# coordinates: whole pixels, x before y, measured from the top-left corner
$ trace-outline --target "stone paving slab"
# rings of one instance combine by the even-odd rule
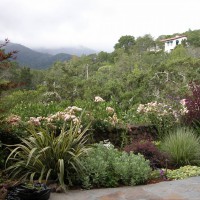
[[[66,193],[52,193],[50,199],[51,200],[200,200],[200,177],[193,177],[188,179],[173,181],[168,181],[155,184],[146,185],[130,187],[109,188],[103,189],[81,190],[71,190]]]

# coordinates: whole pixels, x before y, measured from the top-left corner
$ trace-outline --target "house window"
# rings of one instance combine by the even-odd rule
[[[178,45],[179,44],[179,40],[176,40],[176,45]]]

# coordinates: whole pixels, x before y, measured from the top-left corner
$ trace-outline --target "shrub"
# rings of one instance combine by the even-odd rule
[[[139,141],[133,141],[132,144],[126,146],[124,149],[128,153],[132,151],[134,154],[138,154],[138,153],[143,155],[144,157],[150,161],[150,166],[153,168],[158,168],[165,167],[166,165],[166,163],[167,155],[161,152],[160,151],[153,142],[146,140],[143,140]]]
[[[189,85],[192,94],[185,97],[184,102],[187,108],[188,112],[183,118],[183,120],[187,125],[191,125],[195,124],[195,123],[200,121],[200,111],[199,113],[200,107],[200,84],[196,83],[192,83]]]
[[[41,102],[47,103],[56,102],[60,102],[61,100],[61,99],[60,95],[56,92],[55,91],[53,92],[45,92],[42,96],[41,100],[43,101]]]
[[[137,113],[142,114],[145,116],[146,116],[148,122],[149,122],[153,125],[155,125],[157,129],[158,137],[161,139],[168,133],[176,127],[178,122],[180,121],[181,116],[185,115],[187,112],[186,106],[180,103],[177,105],[168,105],[164,103],[158,103],[156,100],[155,102],[151,102],[146,104],[140,104],[137,109]]]
[[[180,166],[194,164],[199,164],[200,160],[200,140],[191,129],[185,128],[180,128],[175,131],[176,132],[172,132],[167,136],[166,136],[162,143],[161,147],[164,152],[168,153],[171,159],[171,160],[175,166]]]
[[[15,108],[15,106],[19,104],[23,104],[23,106],[30,103],[35,103],[40,101],[40,97],[42,93],[43,95],[44,89],[45,88],[40,88],[37,90],[23,90],[15,91],[11,94],[3,97],[1,100],[0,106],[0,110],[5,110],[6,112],[10,112],[11,109]],[[18,114],[17,112],[16,114]]]
[[[149,165],[149,161],[144,158],[141,154],[136,155],[132,153],[128,154],[126,152],[122,152],[122,155],[114,160],[113,166],[114,164],[114,169],[116,173],[120,178],[120,182],[121,182],[125,185],[136,185],[144,183],[148,180],[151,170],[150,166]]]
[[[44,128],[48,127],[48,129],[53,131],[57,134],[59,134],[64,124],[66,129],[71,127],[70,126],[71,122],[74,124],[80,124],[81,122],[81,118],[84,112],[83,111],[80,115],[78,112],[82,111],[82,109],[75,106],[70,106],[63,110],[64,111],[59,111],[53,114],[51,114],[47,116],[27,117],[23,117],[27,120],[25,121],[22,120],[21,116],[15,115],[12,114],[0,122],[1,126],[0,127],[0,140],[2,140],[2,137],[6,138],[4,143],[7,144],[16,144],[14,141],[20,137],[24,138],[28,135],[27,131],[27,127],[31,125],[36,127],[40,127]],[[10,136],[11,140],[7,140],[10,138],[9,137],[5,137],[5,135]],[[12,141],[14,142],[12,143],[8,143],[8,141]],[[85,127],[87,126],[86,124]]]
[[[151,169],[149,165],[149,161],[146,161],[142,155],[127,154],[126,152],[121,152],[114,148],[114,146],[109,144],[105,145],[101,143],[96,145],[94,149],[90,152],[88,156],[82,160],[85,169],[85,173],[80,177],[81,185],[86,188],[101,187],[114,187],[120,184],[129,185],[134,185],[144,183],[148,179]]]
[[[31,117],[47,116],[58,111],[63,109],[58,103],[50,102],[52,103],[45,104],[40,102],[35,103],[31,102],[25,104],[24,102],[17,104],[14,108],[10,110],[11,113],[17,115],[21,116],[22,119],[25,120],[29,119]]]
[[[85,109],[86,116],[83,119],[83,124],[86,123],[91,122],[91,127],[90,131],[92,136],[91,141],[93,143],[99,143],[99,142],[104,140],[108,140],[113,144],[118,147],[119,147],[123,146],[126,142],[127,138],[127,133],[126,135],[127,130],[124,123],[121,119],[122,115],[120,108],[119,110],[119,105],[114,101],[107,102],[97,95],[94,100],[95,101],[86,101],[80,100],[75,102],[74,105],[78,106],[79,107],[80,106]]]
[[[22,179],[26,179],[29,177],[32,179],[38,179],[40,183],[42,179],[58,180],[64,189],[66,184],[70,184],[72,178],[74,173],[79,173],[82,168],[81,164],[80,159],[83,155],[87,153],[88,148],[85,144],[87,140],[85,135],[86,129],[79,133],[79,125],[73,126],[66,132],[63,128],[59,136],[56,137],[54,133],[50,133],[44,129],[40,129],[40,132],[36,132],[35,130],[30,130],[31,136],[26,139],[21,139],[23,143],[19,144],[10,146],[11,147],[16,147],[11,152],[6,162],[8,166],[6,170],[9,174],[10,177],[14,177]]]

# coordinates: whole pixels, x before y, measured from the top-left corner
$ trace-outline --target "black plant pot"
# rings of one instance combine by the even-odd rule
[[[9,200],[47,200],[49,199],[51,190],[50,189],[45,186],[47,185],[40,184],[40,189],[39,191],[36,187],[30,188],[26,187],[26,185],[22,184],[19,185],[14,187],[13,187],[9,189],[9,192],[6,199]],[[38,187],[38,184],[37,185]]]

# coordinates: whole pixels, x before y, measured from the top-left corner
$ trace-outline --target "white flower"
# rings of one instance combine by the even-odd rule
[[[111,107],[106,107],[106,111],[110,114],[114,113],[114,109]]]
[[[99,96],[96,96],[94,101],[97,102],[104,102],[105,100]]]
[[[71,119],[71,115],[67,114],[64,115],[64,120],[67,121],[69,121]]]
[[[182,99],[181,101],[180,99],[180,103],[184,106],[186,105],[186,99]]]
[[[78,118],[74,118],[73,121],[74,124],[80,124],[80,120]]]
[[[183,115],[184,115],[190,111],[186,108],[188,107],[184,107],[184,105],[182,109],[180,109],[180,114]]]
[[[138,114],[139,113],[144,112],[144,108],[145,108],[144,104],[140,104],[137,109]]]
[[[107,148],[108,149],[113,147],[113,145],[108,141],[110,140],[104,140],[103,142],[103,146]]]
[[[77,106],[72,106],[71,109],[75,111],[82,111],[82,108],[76,107]]]

